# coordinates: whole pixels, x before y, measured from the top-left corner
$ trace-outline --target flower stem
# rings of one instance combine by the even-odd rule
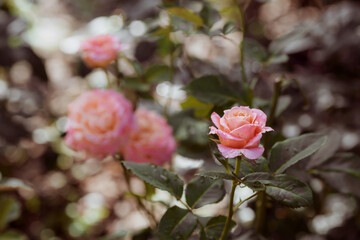
[[[229,207],[228,214],[223,231],[221,235],[220,240],[225,240],[227,236],[229,229],[231,221],[233,214],[233,205],[235,190],[237,186],[238,185],[236,180],[233,180],[232,183],[232,188],[230,193],[229,202]],[[240,168],[241,161],[241,157],[237,157],[236,162],[235,170],[235,174],[238,175]]]
[[[258,197],[256,203],[256,211],[255,228],[256,232],[261,233],[263,232],[265,219],[266,217],[266,194],[264,191],[260,191],[262,192],[259,192]]]
[[[238,203],[233,207],[233,211],[235,211],[245,202],[256,196],[259,192],[256,192],[247,198],[243,200]]]

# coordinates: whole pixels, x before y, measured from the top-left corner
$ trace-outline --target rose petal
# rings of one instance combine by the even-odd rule
[[[246,124],[248,125],[244,125],[236,129],[231,131],[230,134],[237,137],[245,140],[249,140],[254,137],[255,133],[256,135],[256,131],[258,128],[258,126],[250,124]]]
[[[257,159],[263,154],[264,150],[264,148],[262,147],[256,147],[258,148],[242,149],[243,156],[244,155],[246,158],[251,159]]]
[[[221,138],[229,140],[240,141],[244,141],[244,140],[231,135],[232,134],[229,134],[221,130],[217,129],[216,128],[211,126],[210,129],[210,134],[216,134]]]
[[[256,118],[255,118],[253,123],[261,125],[262,127],[266,127],[265,126],[267,120],[267,117],[264,112],[258,109],[251,109],[251,111],[255,116],[256,114]]]
[[[265,127],[262,129],[262,133],[272,131],[273,131],[275,130],[270,127]]]
[[[220,128],[218,129],[222,129],[221,130],[230,132],[230,129],[225,119],[226,118],[220,118]]]
[[[215,112],[214,111],[211,115],[211,119],[214,124],[217,128],[220,128],[220,116]]]
[[[262,147],[253,148],[249,149],[240,149],[230,148],[225,146],[221,144],[219,144],[217,145],[219,150],[225,158],[232,158],[242,155],[249,159],[256,159],[260,157],[263,153],[264,152],[264,148]]]
[[[262,134],[260,133],[258,134],[248,142],[245,146],[245,148],[253,148],[258,146],[260,142],[261,137],[262,139]]]

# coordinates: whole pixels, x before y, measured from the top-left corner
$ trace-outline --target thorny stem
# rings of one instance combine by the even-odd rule
[[[137,202],[139,208],[144,212],[148,219],[151,225],[156,227],[157,226],[157,222],[155,217],[145,206],[139,198],[135,193],[133,193],[130,182],[130,177],[129,172],[123,164],[122,160],[121,162],[121,166],[122,166],[125,178],[126,183],[128,188],[129,193],[134,196]]]
[[[237,181],[233,179],[232,183],[232,187],[229,198],[229,207],[228,214],[223,231],[221,235],[220,240],[225,240],[227,236],[229,229],[231,221],[233,214],[233,205],[235,190],[238,185]],[[235,174],[238,175],[240,168],[241,161],[241,157],[237,157],[236,161],[235,170]]]

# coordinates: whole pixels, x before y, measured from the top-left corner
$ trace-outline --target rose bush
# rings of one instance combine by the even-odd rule
[[[171,157],[174,152],[176,147],[176,143],[172,133],[172,129],[163,117],[153,112],[148,111],[144,109],[138,109],[135,113],[137,124],[137,128],[131,133],[128,144],[126,144],[124,151],[124,157],[127,161],[151,163],[161,165],[171,160]]]
[[[80,50],[82,54],[82,58],[86,64],[90,67],[105,67],[117,58],[118,52],[121,47],[120,41],[114,36],[108,35],[100,35],[88,39],[84,41],[81,45]]]
[[[216,127],[210,126],[210,134],[218,134],[221,144],[218,144],[218,148],[224,157],[229,158],[233,158],[237,156],[242,155],[249,159],[257,159],[263,154],[264,148],[259,146],[262,133],[269,131],[273,131],[273,129],[265,126],[266,124],[267,117],[264,112],[258,109],[251,109],[248,107],[241,106],[239,107],[234,107],[229,110],[224,110],[224,116],[220,117],[216,112],[212,113],[211,118]]]
[[[82,150],[90,155],[98,157],[103,157],[107,155],[116,153],[126,142],[131,131],[135,125],[134,117],[132,109],[132,104],[119,93],[113,90],[93,90],[82,94],[69,105],[68,112],[67,134],[65,140],[66,144],[74,150]]]

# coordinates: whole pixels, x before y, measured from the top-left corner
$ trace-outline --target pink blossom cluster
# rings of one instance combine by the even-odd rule
[[[153,112],[143,109],[139,109],[133,112],[132,108],[132,104],[119,93],[113,90],[93,90],[82,94],[69,105],[68,110],[68,115],[67,134],[65,138],[66,144],[73,149],[79,151],[83,151],[89,155],[100,158],[117,153],[121,153],[127,161],[142,162],[146,162],[161,165],[169,161],[176,148],[176,143],[172,133],[172,129],[163,117]]]

